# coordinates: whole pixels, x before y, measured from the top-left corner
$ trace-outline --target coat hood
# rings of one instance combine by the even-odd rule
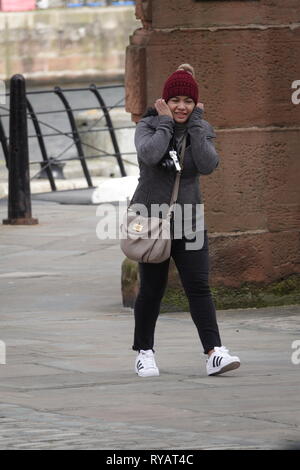
[[[157,108],[152,107],[148,107],[144,114],[143,113],[142,118],[144,118],[150,116],[157,116],[158,114],[158,113],[156,109]]]

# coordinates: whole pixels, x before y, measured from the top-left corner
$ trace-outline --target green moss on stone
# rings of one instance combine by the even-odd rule
[[[217,309],[246,308],[274,306],[296,304],[300,304],[300,275],[296,274],[272,283],[268,285],[264,285],[251,283],[244,283],[238,288],[212,287],[211,290],[215,305]],[[167,288],[162,303],[161,312],[180,311],[189,311],[189,306],[188,301],[182,288]]]
[[[129,258],[125,258],[122,264],[122,269],[121,267],[122,275],[121,273],[122,279],[122,287],[123,291],[128,292],[134,292],[136,284],[138,281],[138,274],[137,263],[128,259]]]

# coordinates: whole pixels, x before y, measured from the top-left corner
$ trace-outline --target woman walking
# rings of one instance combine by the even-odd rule
[[[184,155],[176,206],[184,209],[178,213],[184,226],[188,220],[184,208],[188,205],[194,209],[202,203],[199,185],[199,175],[212,173],[219,163],[219,158],[212,141],[215,136],[212,126],[203,119],[204,105],[199,102],[198,89],[193,67],[188,64],[182,64],[166,81],[163,88],[162,98],[157,99],[154,108],[149,108],[136,127],[135,140],[140,171],[139,183],[129,205],[138,203],[146,206],[149,213],[154,204],[169,204],[173,188],[178,165],[171,156],[170,151],[175,151],[178,156],[182,150]],[[207,230],[206,226],[202,227],[202,245],[195,243],[195,248],[191,250],[191,240],[197,241],[197,217],[194,210],[189,220],[192,231],[185,230],[180,237],[174,235],[174,230],[178,228],[178,218],[176,209],[173,220],[171,255],[174,261],[189,302],[191,316],[197,329],[206,359],[207,375],[217,375],[238,368],[240,364],[239,357],[230,355],[226,347],[222,346],[213,302],[208,281],[209,275],[209,251]],[[170,258],[160,263],[139,263],[140,287],[134,308],[135,323],[133,349],[138,352],[135,362],[135,371],[140,377],[158,376],[159,372],[154,355],[154,333],[162,299],[167,283]]]

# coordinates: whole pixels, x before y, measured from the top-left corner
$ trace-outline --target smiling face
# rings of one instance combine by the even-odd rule
[[[187,121],[195,106],[194,102],[190,97],[186,96],[176,96],[171,98],[170,98],[167,103],[167,104],[171,111],[175,122],[181,123],[185,123]]]

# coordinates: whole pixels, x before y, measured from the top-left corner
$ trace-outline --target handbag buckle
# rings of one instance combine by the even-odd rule
[[[142,231],[143,225],[137,223],[135,224],[134,224],[133,228],[136,232],[140,232]]]

